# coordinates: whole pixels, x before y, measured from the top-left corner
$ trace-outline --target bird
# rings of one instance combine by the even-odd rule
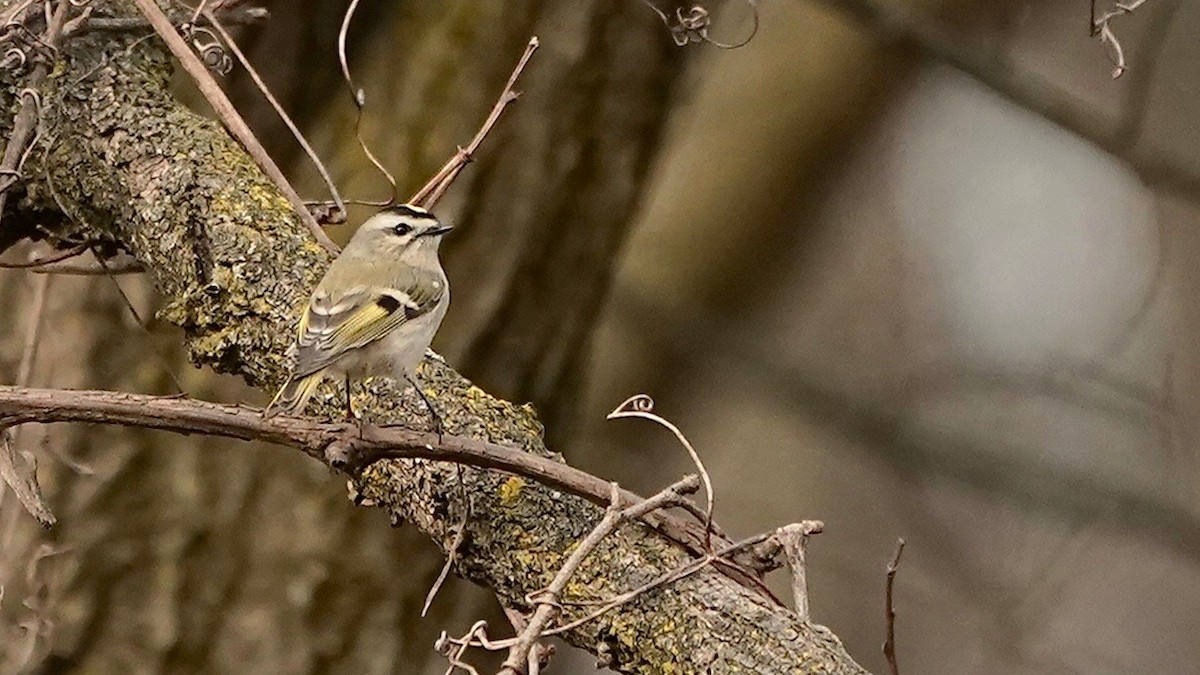
[[[449,283],[439,259],[439,246],[444,235],[454,229],[420,206],[403,204],[381,210],[362,224],[316,286],[301,317],[294,345],[295,361],[288,378],[263,413],[266,418],[280,412],[299,413],[326,377],[344,378],[347,417],[359,420],[350,397],[351,381],[379,375],[411,383],[429,411],[439,434],[442,427],[439,415],[414,379],[415,372],[448,310],[450,299]]]

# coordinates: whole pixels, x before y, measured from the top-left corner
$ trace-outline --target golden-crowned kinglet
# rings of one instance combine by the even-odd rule
[[[350,400],[350,380],[378,375],[409,381],[425,402],[440,430],[440,419],[412,377],[446,313],[450,298],[448,281],[438,258],[438,247],[443,235],[452,229],[421,207],[401,205],[380,211],[361,226],[318,284],[301,318],[295,345],[296,359],[291,375],[263,414],[268,416],[282,410],[299,412],[326,376],[345,379],[347,414],[354,415]]]

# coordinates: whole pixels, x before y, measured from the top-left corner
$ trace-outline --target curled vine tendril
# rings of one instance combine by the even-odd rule
[[[669,32],[676,45],[682,47],[690,44],[707,43],[722,49],[737,49],[749,43],[757,33],[759,28],[759,18],[757,0],[746,0],[752,11],[753,25],[750,34],[738,43],[724,43],[708,37],[712,21],[709,11],[702,5],[694,5],[686,11],[681,5],[675,8],[673,18],[648,0],[640,0],[648,7],[657,14]]]
[[[714,492],[709,474],[694,447],[676,425],[653,412],[655,401],[647,394],[637,394],[627,399],[606,416],[607,420],[638,417],[652,421],[671,431],[687,452],[696,467],[705,487],[706,497],[705,525],[706,533],[706,547],[711,553],[712,549],[711,539],[714,504]]]
[[[189,41],[200,56],[206,67],[223,76],[231,72],[233,67],[233,60],[214,32],[207,28],[189,22],[180,25],[180,33]]]

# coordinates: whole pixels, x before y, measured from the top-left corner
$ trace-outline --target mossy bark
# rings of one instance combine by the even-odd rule
[[[182,329],[191,360],[267,388],[282,379],[296,310],[329,262],[329,256],[311,239],[280,194],[218,125],[181,107],[168,93],[169,60],[152,40],[138,43],[95,36],[70,43],[44,97],[44,153],[36,155],[21,208],[61,208],[75,221],[124,243],[145,267],[167,303],[159,316]],[[565,636],[571,643],[595,651],[607,643],[619,671],[641,673],[728,673],[863,672],[828,630],[809,624],[713,570],[704,570],[621,607]],[[466,501],[456,468],[419,461],[395,461],[373,467],[356,484],[357,495],[416,525],[446,549],[464,515],[467,529],[456,572],[493,590],[504,603],[522,608],[528,594],[546,585],[566,553],[597,521],[601,511],[581,500],[498,473],[463,470]],[[534,411],[489,396],[439,360],[428,360],[422,372],[430,394],[447,419],[449,431],[548,454]],[[595,600],[632,588],[688,559],[684,551],[639,525],[628,525],[608,539],[584,565],[564,600]],[[356,393],[359,408],[377,421],[425,424],[425,413],[415,395],[385,381],[375,381]],[[340,407],[340,392],[331,386],[312,405],[314,414],[334,414]]]

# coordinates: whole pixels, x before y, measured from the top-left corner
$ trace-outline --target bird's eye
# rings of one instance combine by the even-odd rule
[[[412,232],[413,228],[409,225],[405,223],[401,223],[395,226],[394,231],[398,236],[405,236]]]

